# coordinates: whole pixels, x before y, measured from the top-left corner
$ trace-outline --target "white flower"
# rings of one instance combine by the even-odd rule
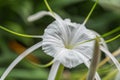
[[[54,57],[55,60],[60,62],[61,63],[66,67],[71,68],[76,66],[82,63],[84,63],[84,61],[85,59],[85,61],[89,61],[89,59],[91,59],[93,52],[94,45],[94,41],[89,42],[82,44],[79,45],[80,41],[81,42],[95,38],[95,34],[94,34],[83,25],[75,23],[70,22],[70,20],[68,19],[64,20],[58,21],[57,20],[50,24],[45,30],[43,37],[43,42],[42,46],[44,51],[45,51],[45,53],[53,57]],[[84,58],[84,60],[83,59],[81,58]]]
[[[91,60],[94,49],[94,40],[90,41],[87,40],[90,40],[96,38],[97,33],[86,28],[85,25],[71,22],[70,19],[65,19],[64,21],[61,17],[54,13],[54,15],[52,15],[52,13],[44,11],[43,11],[31,16],[30,16],[28,20],[31,21],[37,20],[38,19],[46,15],[49,15],[56,19],[55,20],[54,22],[53,22],[46,28],[44,33],[42,37],[43,40],[35,45],[28,49],[15,59],[12,64],[8,67],[0,79],[2,80],[6,79],[5,78],[8,74],[15,66],[18,62],[19,62],[26,56],[33,51],[42,46],[43,51],[48,55],[52,56],[54,59],[54,63],[50,72],[50,74],[48,80],[54,80],[55,77],[58,69],[59,65],[62,64],[66,67],[70,68],[75,67],[83,63],[89,68],[90,62],[90,58]],[[101,39],[100,46],[101,44],[100,49],[108,55],[113,61],[119,70],[120,72],[120,64],[118,62],[111,54],[107,49],[103,39]],[[97,80],[100,80],[99,76],[96,72],[96,76],[95,76]],[[88,42],[84,42],[87,41],[89,41]],[[38,38],[40,38],[39,36]]]

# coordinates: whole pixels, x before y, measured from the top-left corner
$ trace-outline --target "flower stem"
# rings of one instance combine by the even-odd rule
[[[55,80],[60,80],[62,73],[64,69],[64,67],[61,63],[57,72],[57,74]]]

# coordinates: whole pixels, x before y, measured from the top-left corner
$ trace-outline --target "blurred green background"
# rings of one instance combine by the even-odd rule
[[[0,25],[5,27],[13,31],[21,33],[42,35],[44,31],[44,30],[54,19],[48,16],[45,17],[41,19],[31,23],[27,21],[27,17],[39,11],[45,10],[49,11],[48,10],[45,5],[43,0],[0,0]],[[120,26],[120,5],[116,4],[120,2],[119,0],[113,0],[107,1],[109,0],[103,1],[101,0],[100,4],[98,4],[91,16],[86,25],[87,28],[94,30],[100,34],[102,34],[101,35],[114,29]],[[46,55],[40,48],[32,53],[33,54],[20,62],[9,75],[6,79],[7,80],[47,80],[48,72],[49,74],[50,67],[46,68],[41,68],[37,67],[29,62],[29,60],[31,60],[37,63],[39,63],[44,64],[48,62],[52,59],[51,57]],[[0,29],[0,77],[4,71],[8,66],[8,65],[19,55],[17,54],[22,52],[27,48],[40,41],[41,41],[41,39],[37,39],[25,38],[17,36],[14,35]],[[66,18],[70,18],[72,22],[82,23],[85,19],[94,3],[94,1],[90,0],[48,0],[49,3],[52,9],[64,19]],[[86,74],[87,70],[87,69],[84,65],[84,64],[72,69],[65,69],[64,75],[62,80],[82,80],[81,77],[82,77]],[[110,71],[114,69],[112,64],[112,66],[108,64],[107,64],[99,70],[101,77],[105,77]],[[109,50],[112,52],[119,48],[120,46],[120,38],[108,43]],[[106,40],[111,38],[119,34],[120,34],[120,31],[119,31],[105,38]],[[104,59],[104,54],[103,57]]]

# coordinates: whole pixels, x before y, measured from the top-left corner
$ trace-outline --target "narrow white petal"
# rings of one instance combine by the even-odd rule
[[[101,80],[101,79],[98,73],[96,72],[95,76],[96,80]],[[90,67],[90,61],[86,62],[83,63],[86,65],[89,69]]]
[[[28,21],[31,22],[35,21],[45,16],[46,15],[51,15],[46,11],[41,11],[37,13],[28,17]]]
[[[61,19],[60,15],[59,17],[55,12],[54,14],[56,15],[54,15],[51,13],[47,11],[42,11],[38,12],[35,14],[28,17],[28,21],[31,22],[35,21],[47,15],[51,16],[52,17],[57,20]]]
[[[59,30],[62,34],[63,32],[62,36],[64,37],[62,37],[64,40],[65,44],[69,44],[66,42],[68,41],[68,37],[67,33],[70,32],[68,25],[69,27],[69,25],[65,23],[70,21],[67,20],[63,21],[61,17],[55,13],[54,12],[54,16],[52,13],[45,11],[41,11],[37,13],[29,17],[28,16],[28,21],[32,22],[33,21],[37,20],[47,15],[52,16],[55,20],[56,18],[56,22],[53,23],[49,26],[52,26],[54,28],[53,26],[55,26],[60,29]],[[52,29],[52,28],[51,27],[51,29]],[[49,31],[50,31],[50,30],[49,29]]]
[[[111,59],[114,63],[119,71],[120,73],[120,64],[116,58],[105,48],[102,46],[100,46],[100,48],[107,56],[111,58]]]
[[[60,66],[60,62],[56,61],[55,60],[54,64],[53,64],[49,74],[48,80],[55,80],[56,75],[59,67]]]
[[[18,56],[9,66],[5,71],[1,77],[0,79],[3,80],[6,78],[6,77],[15,66],[25,57],[33,51],[39,48],[40,47],[41,47],[42,42],[40,42],[36,44],[31,47]]]

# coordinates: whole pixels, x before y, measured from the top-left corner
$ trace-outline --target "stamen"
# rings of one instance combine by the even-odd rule
[[[30,61],[30,63],[31,63],[36,66],[39,67],[43,67],[43,68],[51,66],[54,62],[54,60],[53,60],[48,63],[44,65],[38,64]]]
[[[118,35],[110,39],[104,41],[107,43],[111,42],[119,38],[120,36],[120,34],[118,34]],[[81,44],[85,44],[84,43],[92,41],[96,39],[97,38],[95,38],[81,42],[78,43],[74,46],[77,46]],[[101,36],[97,37],[100,38],[104,38]]]
[[[95,40],[95,39],[96,38],[92,39],[80,42],[75,45],[76,46],[80,45],[81,44],[82,44]]]
[[[50,12],[54,15],[52,16],[55,16],[54,13],[48,3],[47,0],[44,0],[45,4]]]
[[[4,30],[12,34],[23,37],[30,38],[42,38],[42,36],[34,35],[30,35],[18,33],[8,29],[4,27],[0,26],[0,29]]]
[[[120,31],[120,26],[116,28],[111,31],[106,33],[102,35],[102,37],[106,37],[118,31]]]
[[[83,23],[84,26],[90,17],[97,4],[99,0],[96,0],[95,4],[93,6],[88,15]]]
[[[120,37],[120,34],[110,39],[105,41],[107,43],[108,43],[115,40]]]

